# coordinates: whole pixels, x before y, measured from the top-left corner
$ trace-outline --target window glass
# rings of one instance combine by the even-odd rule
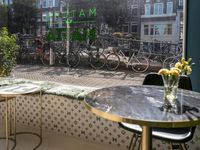
[[[61,42],[68,45],[64,47],[64,51],[75,49],[70,47],[74,47],[79,48],[84,42],[85,46],[85,50],[92,43],[97,40],[102,41],[102,38],[106,44],[99,48],[103,52],[118,46],[116,42],[110,42],[115,39],[115,35],[117,32],[117,38],[121,38],[120,49],[125,51],[129,54],[127,51],[131,51],[131,48],[127,49],[128,45],[132,48],[131,43],[127,42],[133,40],[140,41],[138,48],[142,47],[141,43],[146,43],[147,46],[152,46],[147,49],[151,49],[153,54],[158,55],[157,57],[152,56],[148,59],[152,59],[156,62],[162,63],[158,57],[163,54],[161,48],[153,48],[155,41],[158,43],[170,43],[179,47],[183,39],[184,14],[183,9],[184,0],[0,0],[0,28],[6,26],[11,34],[30,35],[30,37],[44,37],[46,42],[50,42],[54,43]],[[163,57],[164,58],[173,55],[175,53],[171,52]],[[171,46],[170,50],[174,50]],[[124,50],[123,47],[123,42],[124,44]]]

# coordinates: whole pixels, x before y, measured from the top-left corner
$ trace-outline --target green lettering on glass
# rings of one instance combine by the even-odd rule
[[[89,16],[96,16],[97,12],[96,13],[96,8],[92,8],[90,9],[89,10]]]
[[[59,13],[57,12],[55,12],[55,17],[59,17]]]
[[[72,23],[76,24],[89,23],[95,23],[97,21],[93,20],[89,20],[85,21],[75,21]]]
[[[58,37],[58,35],[57,30],[50,30],[50,31],[47,36],[47,40],[50,41],[56,41]]]
[[[49,16],[52,17],[53,15],[53,13],[51,12],[49,12]]]
[[[88,39],[91,40],[95,40],[96,38],[96,30],[95,28],[91,29],[89,29],[77,28],[70,32],[70,40],[75,41],[84,41]],[[50,41],[56,41],[67,40],[67,30],[66,28],[62,28],[60,29],[50,29],[47,36],[47,40]]]
[[[79,15],[79,17],[86,17],[85,13],[83,9],[81,9]]]
[[[67,19],[66,22],[66,24],[72,24],[73,22],[73,20],[71,19]]]
[[[73,18],[77,16],[75,15],[79,15],[79,17],[85,17],[90,16],[88,17],[95,16],[97,15],[97,11],[96,7],[95,7],[88,9],[86,14],[86,10],[82,9],[79,11],[75,10],[71,10],[68,12],[63,12],[59,14],[59,17],[66,18],[72,17],[70,18]]]
[[[90,30],[89,31],[89,39],[93,40],[96,39],[96,29],[94,28]]]
[[[62,12],[64,13],[60,13],[59,16],[59,17],[64,18],[66,18],[67,14],[67,12]]]
[[[71,17],[75,17],[75,14],[76,10],[72,10],[70,13],[72,14]]]

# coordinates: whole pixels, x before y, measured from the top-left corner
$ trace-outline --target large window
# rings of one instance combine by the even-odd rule
[[[162,15],[163,13],[163,3],[155,3],[154,6],[154,15]]]
[[[111,49],[118,44],[114,44],[110,38],[115,38],[114,35],[121,39],[122,43],[128,39],[131,40],[150,42],[146,45],[152,45],[153,42],[167,43],[171,43],[175,45],[182,43],[183,35],[183,27],[184,19],[183,21],[184,11],[182,5],[184,4],[184,0],[9,0],[16,3],[10,4],[10,12],[6,12],[7,8],[0,5],[0,27],[4,26],[8,26],[10,33],[30,34],[34,37],[38,36],[47,37],[47,42],[57,42],[70,41],[68,46],[64,46],[69,50],[73,50],[74,45],[78,47],[83,44],[89,45],[100,38],[103,38],[98,41],[103,41],[103,48],[99,48],[100,51]],[[128,53],[129,49],[124,50],[122,44],[120,48]],[[8,15],[10,13],[9,17],[5,18],[4,16]],[[1,12],[4,7],[5,12]],[[159,51],[162,54],[161,50],[157,50]],[[15,4],[19,2],[19,5]]]

